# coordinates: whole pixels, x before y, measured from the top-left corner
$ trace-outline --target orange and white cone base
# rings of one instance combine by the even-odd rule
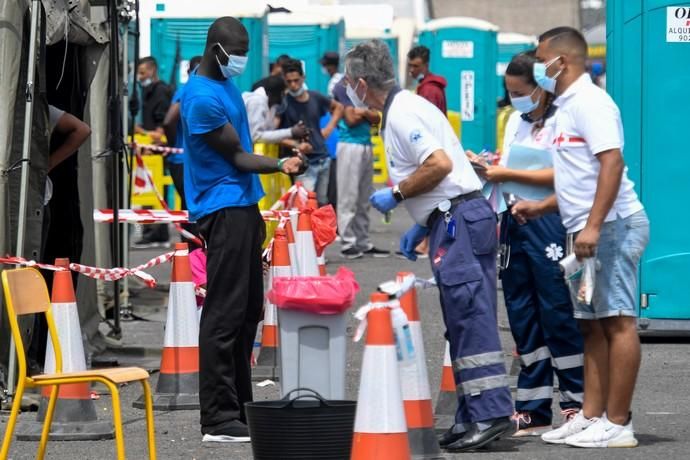
[[[115,436],[111,421],[99,421],[88,383],[60,385],[50,435],[51,440],[88,440],[111,439]],[[51,308],[61,346],[63,362],[63,372],[76,372],[86,370],[86,364],[76,300],[71,272],[66,270],[54,272],[52,291]],[[38,414],[35,421],[20,424],[17,430],[17,440],[39,440],[52,387],[42,387]],[[50,339],[47,343],[44,373],[55,373],[55,354]],[[56,259],[55,266],[69,267],[69,259]]]
[[[434,424],[431,395],[429,384],[423,338],[417,299],[416,289],[413,287],[400,298],[400,304],[408,319],[410,332],[415,350],[414,358],[411,363],[400,366],[400,373],[403,399],[411,453],[415,459],[439,459],[443,458],[434,428]],[[409,273],[399,273],[397,279],[400,284],[404,277],[413,275]]]
[[[275,381],[279,379],[280,374],[278,352],[278,338],[277,307],[266,299],[265,301],[261,348],[256,365],[252,371],[252,380],[259,380],[271,379]],[[278,228],[275,232],[271,262],[272,266],[268,277],[267,288],[271,286],[273,278],[291,276],[292,272],[289,253],[287,233],[285,229]]]
[[[393,334],[390,308],[378,308],[370,310],[367,316],[367,334],[362,366],[358,401],[357,406],[351,460],[410,460],[410,454],[400,382],[396,349]],[[384,293],[371,295],[371,302],[386,302],[388,298]]]
[[[434,413],[437,422],[440,426],[447,427],[454,424],[458,405],[457,399],[455,378],[452,367],[452,363],[450,358],[449,343],[446,341],[440,389]]]
[[[157,410],[188,410],[199,409],[199,349],[198,345],[199,327],[194,286],[187,243],[176,243],[169,294],[164,344],[161,360],[160,373],[155,393],[153,397],[153,407]],[[135,408],[144,408],[143,397],[133,403]]]

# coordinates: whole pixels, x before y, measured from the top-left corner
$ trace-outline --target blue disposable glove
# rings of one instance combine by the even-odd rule
[[[417,257],[415,249],[429,233],[429,228],[416,224],[408,230],[401,238],[400,243],[400,250],[406,258],[412,261],[416,261]]]
[[[377,191],[370,196],[370,202],[374,208],[382,213],[386,213],[390,211],[396,207],[398,203],[393,195],[392,188],[384,188]]]

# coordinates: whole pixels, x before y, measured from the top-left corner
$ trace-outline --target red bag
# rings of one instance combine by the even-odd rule
[[[326,247],[334,241],[335,241],[337,228],[337,217],[331,204],[311,211],[312,231],[317,255],[321,255]]]
[[[351,306],[359,290],[359,286],[354,277],[353,272],[344,267],[340,267],[335,276],[300,277],[274,277],[272,289],[267,293],[268,300],[280,309],[299,310],[316,314],[327,315],[341,314]]]

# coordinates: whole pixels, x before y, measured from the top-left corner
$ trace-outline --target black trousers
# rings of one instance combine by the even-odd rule
[[[184,165],[175,163],[166,162],[166,166],[173,181],[174,186],[181,199],[181,209],[188,210],[184,190]],[[192,223],[181,224],[184,229],[195,235],[199,235],[199,230],[197,224]],[[198,245],[184,237],[181,237],[181,240],[189,244],[191,250],[197,249]]]
[[[240,420],[246,423],[244,403],[252,400],[251,366],[250,359],[258,323],[261,318],[264,297],[261,252],[266,229],[257,205],[247,207],[224,208],[198,220],[199,228],[207,243],[207,295],[201,317],[199,342],[200,364],[200,403],[202,432],[221,429],[223,425],[234,420]]]

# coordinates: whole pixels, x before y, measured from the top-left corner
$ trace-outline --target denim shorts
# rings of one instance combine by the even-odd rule
[[[618,316],[637,317],[638,295],[638,267],[641,256],[649,240],[649,223],[646,212],[642,210],[626,218],[604,223],[601,229],[600,238],[596,252],[596,274],[592,302],[588,305],[577,301],[576,294],[579,287],[579,281],[569,282],[574,309],[574,317],[578,319],[592,320]],[[575,234],[568,234],[568,254],[573,251]]]

